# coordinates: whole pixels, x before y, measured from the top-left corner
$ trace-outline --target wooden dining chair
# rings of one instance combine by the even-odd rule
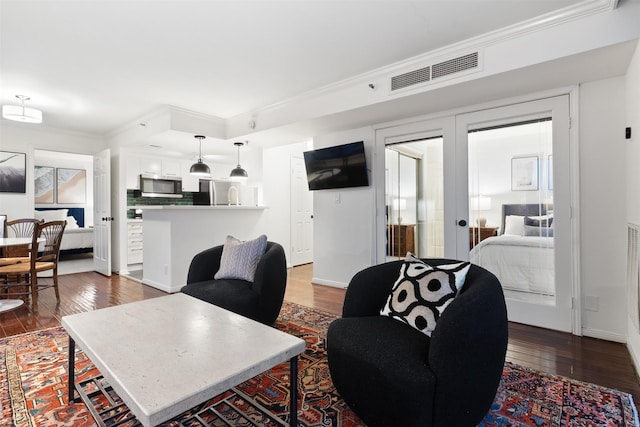
[[[33,308],[37,308],[38,292],[51,287],[55,289],[56,300],[60,301],[58,283],[58,262],[61,242],[67,221],[53,221],[44,223],[36,221],[34,227],[32,242],[30,246],[30,254],[28,262],[20,262],[15,264],[0,266],[0,277],[5,277],[5,282],[0,285],[5,288],[5,295],[31,295]],[[37,273],[53,269],[53,278],[51,284],[43,285],[38,284]],[[18,291],[12,292],[12,289],[26,286],[27,290],[22,292]],[[44,242],[38,243],[38,238],[43,238]]]
[[[5,237],[9,237],[32,238],[34,231],[35,225],[39,220],[32,218],[24,218],[8,221],[6,221],[6,228]],[[30,251],[30,246],[28,245],[23,245],[7,247],[5,248],[4,257],[5,259],[12,258],[23,258],[14,261],[24,262],[25,258],[29,257]]]

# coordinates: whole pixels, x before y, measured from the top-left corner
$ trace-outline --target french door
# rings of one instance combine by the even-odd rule
[[[565,95],[460,115],[456,117],[456,167],[457,173],[456,192],[459,196],[456,204],[459,223],[457,235],[457,258],[466,258],[494,273],[503,286],[510,321],[570,332],[573,328],[572,296],[574,291],[573,286],[571,195],[571,178],[569,96]],[[461,220],[466,220],[467,224],[461,227]]]
[[[574,279],[577,270],[572,243],[574,220],[571,216],[573,163],[570,154],[569,95],[560,96],[381,129],[376,131],[377,167],[389,172],[382,150],[440,137],[440,151],[432,151],[428,163],[422,158],[417,198],[417,240],[423,242],[439,241],[438,251],[417,252],[420,257],[436,256],[457,259],[469,259],[495,273],[503,286],[510,321],[559,330],[579,333],[572,305],[572,297],[577,298],[578,289]],[[390,201],[387,182],[377,182],[377,228],[379,237],[388,232],[388,213],[395,203]],[[379,263],[389,259],[388,237],[378,239],[377,252]],[[433,192],[439,179],[442,190]],[[418,226],[431,220],[429,228]],[[402,195],[402,187],[395,192]]]

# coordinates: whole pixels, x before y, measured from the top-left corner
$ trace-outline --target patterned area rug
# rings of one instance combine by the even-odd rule
[[[96,423],[83,403],[66,405],[68,339],[62,328],[53,328],[0,340],[0,395],[1,411],[0,426],[92,426]],[[499,390],[491,410],[480,425],[484,427],[501,426],[638,426],[636,410],[630,395],[614,390],[561,377],[548,375],[506,363]],[[364,425],[344,403],[333,387],[327,366],[324,340],[328,324],[334,319],[333,315],[286,302],[276,325],[280,329],[305,339],[308,348],[299,360],[299,425],[307,427],[355,427]],[[164,424],[164,426],[247,426],[288,426],[288,362],[255,377]],[[114,406],[121,402],[116,394],[108,392],[108,396],[96,397],[93,404],[99,411],[109,405],[113,408],[102,417],[110,425],[131,416],[124,405]],[[79,380],[86,380],[100,373],[79,349],[76,355],[76,372]],[[133,426],[137,421],[133,419],[120,425]]]

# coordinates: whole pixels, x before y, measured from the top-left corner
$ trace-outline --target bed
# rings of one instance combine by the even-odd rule
[[[91,252],[93,251],[94,236],[93,227],[85,227],[85,223],[84,208],[74,207],[72,208],[36,208],[35,213],[35,218],[46,221],[59,220],[66,220],[67,224],[65,228],[61,244],[61,255],[69,254]]]
[[[502,217],[499,235],[485,239],[473,248],[470,253],[470,261],[487,269],[497,276],[505,290],[524,292],[546,295],[554,295],[555,291],[553,221],[553,211],[547,211],[546,205],[534,204],[504,204],[502,208]]]

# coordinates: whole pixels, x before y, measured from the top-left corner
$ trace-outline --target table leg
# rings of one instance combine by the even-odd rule
[[[75,392],[75,341],[69,336],[69,344],[68,367],[69,372],[68,377],[68,403],[71,404],[75,403],[74,390]]]
[[[297,416],[297,388],[298,360],[298,356],[295,356],[290,359],[290,424],[289,422],[290,427],[298,427]]]

